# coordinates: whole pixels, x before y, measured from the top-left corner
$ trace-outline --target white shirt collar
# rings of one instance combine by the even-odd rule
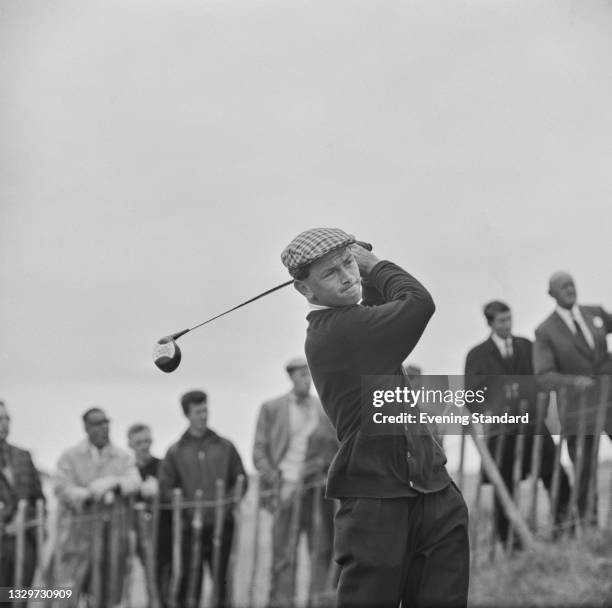
[[[289,393],[289,402],[297,407],[310,408],[314,405],[314,401],[311,394],[310,394],[304,399],[299,402],[295,393],[292,389]]]
[[[503,357],[506,356],[509,347],[510,354],[512,354],[512,336],[509,336],[506,340],[497,335],[496,333],[492,332],[491,334],[491,338],[499,350]]]
[[[574,325],[573,318],[575,318],[578,322],[583,321],[582,316],[579,309],[577,305],[574,305],[571,310],[562,307],[557,304],[555,311],[561,318],[573,333],[576,333],[576,329]]]
[[[557,305],[555,311],[559,315],[569,328],[573,335],[577,333],[576,328],[574,325],[574,318],[575,318],[580,327],[585,338],[590,347],[594,349],[594,341],[593,336],[577,304],[575,304],[570,311]]]
[[[89,440],[85,440],[87,441],[87,447],[90,454],[95,463],[98,461],[110,450],[110,443],[106,445],[101,448],[98,448],[92,444]]]
[[[308,302],[308,308],[312,311],[323,310],[333,308],[329,306],[320,305],[317,305],[310,302]]]
[[[331,306],[320,305],[314,304],[308,301],[307,304],[308,304],[308,308],[312,311],[322,310],[336,308]],[[362,304],[363,299],[361,297],[360,300],[355,304],[359,305],[363,305]]]
[[[571,310],[562,307],[558,305],[556,306],[555,310],[563,319],[567,323],[571,326],[572,330],[574,329],[573,325],[572,314],[576,319],[581,318],[581,314],[579,308],[576,303]]]

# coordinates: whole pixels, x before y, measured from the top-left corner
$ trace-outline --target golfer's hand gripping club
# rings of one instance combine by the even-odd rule
[[[362,278],[366,278],[372,269],[380,260],[372,253],[372,244],[357,241],[356,243],[350,246],[351,251],[359,268],[360,274]]]

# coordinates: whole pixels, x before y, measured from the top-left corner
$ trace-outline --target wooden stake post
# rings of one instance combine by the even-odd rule
[[[224,503],[225,493],[225,481],[219,478],[216,482],[216,491],[214,520],[213,537],[213,566],[212,570],[213,580],[213,608],[218,608],[220,599],[221,565],[221,557],[223,528],[225,507]]]
[[[231,606],[236,606],[234,591],[235,591],[235,575],[242,524],[242,515],[241,502],[243,497],[245,485],[245,479],[243,475],[239,475],[236,481],[233,496],[233,509],[234,529],[232,543],[229,560],[228,571],[228,587],[229,589],[228,600]]]
[[[482,431],[481,426],[472,424],[470,427],[470,432],[481,458],[482,465],[500,500],[503,510],[513,526],[517,535],[525,548],[530,549],[536,546],[537,544],[527,525],[512,500],[503,480],[482,436]]]
[[[168,600],[170,608],[183,608],[178,606],[178,599],[182,575],[182,491],[178,488],[174,488],[172,498],[172,570],[169,588],[169,596]]]

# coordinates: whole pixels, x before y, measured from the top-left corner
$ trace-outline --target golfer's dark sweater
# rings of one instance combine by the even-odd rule
[[[415,347],[436,307],[428,291],[412,276],[390,261],[381,261],[374,266],[365,283],[363,304],[312,311],[307,317],[309,321],[305,349],[313,380],[325,410],[335,428],[340,446],[328,473],[327,496],[335,498],[350,497],[372,497],[385,498],[411,496],[441,490],[449,484],[450,478],[444,466],[446,458],[442,449],[431,435],[415,433],[410,424],[397,435],[373,436],[361,431],[361,377],[368,375],[397,375],[399,385],[406,381],[402,373],[402,363]]]

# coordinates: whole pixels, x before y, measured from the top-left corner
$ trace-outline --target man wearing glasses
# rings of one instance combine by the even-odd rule
[[[140,475],[131,456],[110,442],[109,433],[110,421],[102,409],[94,407],[87,410],[82,417],[87,437],[76,446],[65,451],[59,459],[55,476],[55,492],[59,500],[58,513],[58,531],[56,561],[56,581],[58,585],[72,588],[75,605],[80,594],[90,592],[93,578],[92,563],[94,532],[114,501],[120,501],[123,497],[136,493],[140,487]],[[116,569],[116,575],[121,579],[125,569],[127,526],[121,528],[119,559],[111,564],[109,560],[109,522],[104,520],[102,535],[102,554],[101,581],[109,581],[111,566]],[[107,591],[108,586],[103,582],[98,606],[112,606],[120,603],[121,584],[117,584],[115,597],[110,597]]]

